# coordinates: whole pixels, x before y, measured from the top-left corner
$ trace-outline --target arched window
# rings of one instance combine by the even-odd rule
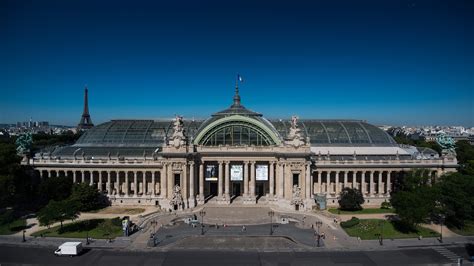
[[[271,137],[265,131],[258,127],[250,123],[245,122],[241,121],[231,121],[231,122],[220,124],[214,128],[208,131],[202,139],[201,143],[205,146],[217,146],[222,145],[239,146],[243,145],[266,146],[273,145],[275,144]]]

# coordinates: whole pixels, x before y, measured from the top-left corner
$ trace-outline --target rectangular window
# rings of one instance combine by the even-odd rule
[[[299,174],[293,174],[293,185],[295,185],[299,186]]]
[[[180,174],[174,174],[175,185],[181,186],[180,181]]]

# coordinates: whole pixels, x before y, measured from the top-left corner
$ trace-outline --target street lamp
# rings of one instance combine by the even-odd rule
[[[317,247],[320,247],[320,240],[321,236],[320,231],[320,227],[322,226],[322,222],[320,221],[318,221],[315,223],[318,229],[317,234]]]
[[[152,226],[153,224],[153,237],[156,233],[156,229],[157,221],[156,220],[152,220],[150,223]]]
[[[439,215],[440,225],[440,240],[441,244],[443,241],[443,236],[442,232],[444,220],[445,219],[445,215],[441,214]]]
[[[273,233],[273,218],[274,214],[275,214],[273,210],[272,210],[268,212],[269,217],[270,215],[271,222],[270,231],[270,235],[274,234]]]
[[[203,219],[206,214],[206,212],[204,210],[204,209],[200,211],[199,214],[201,217],[201,235],[204,235],[204,226]]]
[[[383,219],[380,223],[381,229],[379,243],[380,241],[380,245],[383,245],[383,231],[384,221]]]
[[[86,231],[87,229],[86,234],[86,245],[89,245],[90,244],[89,239],[89,235],[88,237],[89,231],[89,220],[87,220],[85,221],[86,225]]]

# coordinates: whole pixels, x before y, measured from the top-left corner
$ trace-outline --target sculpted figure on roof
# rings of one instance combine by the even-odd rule
[[[183,126],[183,117],[178,115],[175,117],[174,124],[174,128],[173,126],[174,131],[171,137],[169,144],[170,145],[175,146],[173,147],[178,148],[181,146],[185,144],[185,138]]]
[[[291,126],[285,143],[288,145],[296,147],[299,147],[305,144],[304,139],[301,135],[301,131],[297,124],[298,120],[298,117],[296,116],[292,116],[291,121]]]

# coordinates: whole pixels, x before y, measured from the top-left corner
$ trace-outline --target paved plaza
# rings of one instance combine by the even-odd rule
[[[210,205],[202,208],[196,208],[192,211],[146,213],[145,215],[136,215],[132,220],[142,228],[130,237],[120,237],[109,243],[105,240],[94,239],[90,245],[85,245],[85,238],[82,242],[88,251],[80,257],[68,260],[53,257],[51,251],[64,242],[78,239],[56,238],[27,237],[24,243],[18,235],[8,236],[0,236],[0,263],[16,263],[25,264],[34,263],[92,265],[118,263],[122,265],[184,265],[192,263],[196,265],[224,265],[260,265],[311,265],[317,262],[329,265],[353,263],[367,265],[422,264],[444,264],[455,263],[461,256],[467,261],[471,255],[465,247],[474,243],[474,237],[447,236],[441,244],[437,238],[409,239],[386,239],[383,246],[376,240],[359,240],[346,234],[329,214],[320,212],[279,212],[275,210],[270,225],[269,207],[247,206],[224,207]],[[183,221],[190,218],[201,222],[200,211],[205,211],[203,229],[200,223],[188,224]],[[12,256],[22,249],[31,254],[28,258]],[[327,237],[321,240],[318,248],[315,234],[318,230]],[[314,226],[317,220],[323,222],[319,228]],[[281,224],[285,220],[289,222]]]

